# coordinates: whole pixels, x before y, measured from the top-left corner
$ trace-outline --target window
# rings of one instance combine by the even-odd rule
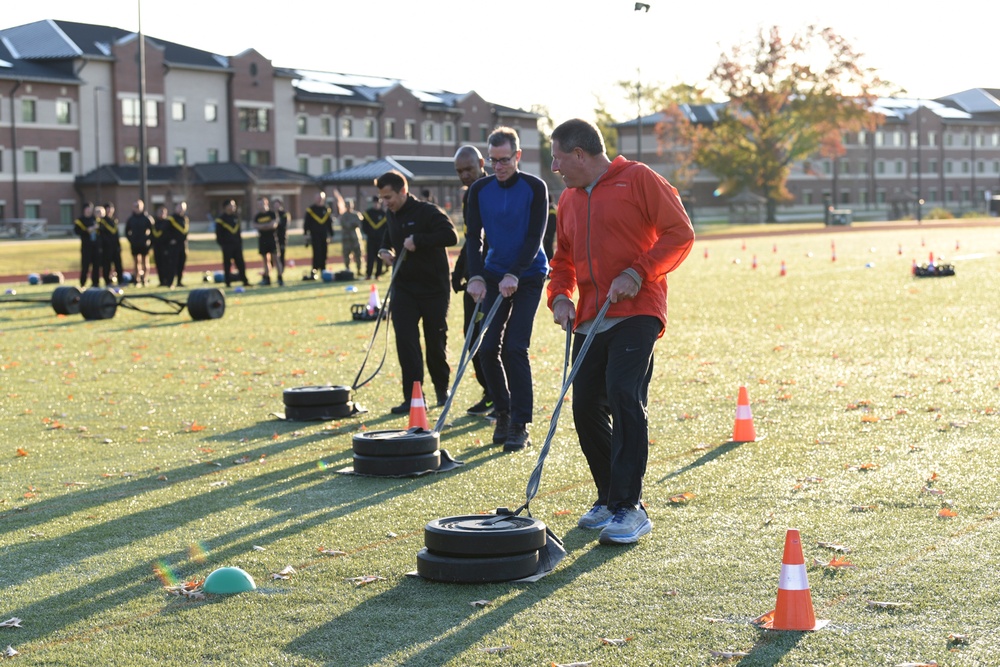
[[[59,151],[59,173],[73,173],[73,155],[72,151]]]
[[[936,132],[931,131],[927,133],[927,145],[930,147],[935,147],[937,144],[937,139]]]
[[[878,160],[876,163],[876,174],[886,174],[886,165],[884,160]]]
[[[212,163],[217,163],[219,160],[219,153],[218,149],[214,148],[207,148],[207,162]]]
[[[217,104],[209,102],[205,104],[204,111],[204,115],[206,122],[217,122],[218,116],[218,108]]]
[[[894,131],[892,134],[892,146],[903,146],[903,133],[900,131]]]
[[[444,142],[450,143],[454,141],[454,125],[451,123],[447,123],[443,125]]]
[[[905,166],[903,160],[895,160],[895,174],[905,174]]]
[[[240,151],[240,162],[250,166],[265,166],[270,165],[270,152],[265,150],[249,150],[245,149]]]
[[[322,173],[326,174],[332,171],[332,158],[322,158]]]
[[[296,119],[297,135],[306,135],[308,127],[308,120],[307,116],[303,115],[298,115]]]
[[[938,161],[935,159],[930,159],[928,165],[928,169],[929,173],[934,174],[938,173]]]
[[[404,129],[404,139],[409,140],[415,140],[417,136],[416,122],[411,120],[406,121]]]
[[[970,164],[968,160],[962,160],[961,163],[961,173],[966,174],[970,173]]]
[[[24,205],[25,218],[35,220],[40,219],[40,204],[35,202],[31,202]]]
[[[57,100],[55,108],[56,110],[56,120],[58,124],[64,125],[68,125],[72,123],[71,105],[69,100]]]
[[[828,175],[832,173],[832,166],[830,160],[821,160],[822,169],[823,173]]]
[[[949,160],[946,160],[944,164],[945,168],[945,174],[949,174],[953,173],[953,161]]]
[[[24,173],[37,173],[39,169],[38,158],[38,151],[34,149],[26,149],[23,151]]]
[[[370,118],[366,118],[364,122],[364,136],[367,138],[375,138],[375,120]]]
[[[461,127],[461,142],[470,142],[471,129],[470,125],[464,123]]]
[[[72,225],[75,219],[75,203],[60,203],[59,208],[59,216],[60,224],[67,225]]]
[[[914,147],[919,145],[919,133],[916,131],[911,131],[910,134],[910,140],[909,138],[910,146]]]
[[[174,101],[171,106],[171,118],[175,121],[181,121],[185,120],[186,114],[186,106],[184,101]]]
[[[325,136],[330,136],[332,133],[331,117],[327,116],[323,116],[321,119],[321,133]]]
[[[139,162],[138,155],[138,150],[136,146],[126,145],[123,149],[123,160],[125,164],[135,164]]]
[[[849,192],[840,192],[840,204],[847,204],[851,203],[850,194]]]
[[[840,163],[840,174],[851,174],[851,166],[849,160],[841,160]]]
[[[160,152],[158,147],[153,146],[147,148],[147,163],[150,165],[156,165],[160,164]]]
[[[802,193],[803,204],[808,205],[813,204],[813,195],[812,191],[808,190]]]
[[[395,138],[396,132],[396,124],[395,120],[387,119],[384,126],[384,136],[387,138]]]
[[[950,132],[945,132],[945,146],[950,147],[954,145],[954,134]]]
[[[875,134],[875,144],[877,147],[881,147],[885,145],[885,136],[883,132],[877,131]]]
[[[1000,161],[993,161],[993,174],[1000,174]],[[2,159],[0,159],[0,170],[2,170]],[[0,153],[0,158],[2,158],[2,153]]]
[[[423,130],[423,140],[426,142],[430,142],[434,141],[435,137],[435,127],[434,123],[430,122],[425,122]]]
[[[0,172],[4,171],[3,170],[3,151],[4,150],[0,149]],[[0,216],[1,219],[4,216]]]
[[[861,160],[858,162],[859,168],[859,173],[866,175],[870,173],[870,166],[868,160]]]
[[[308,157],[298,157],[298,171],[304,174],[307,174],[309,170],[309,162]]]
[[[986,169],[984,160],[983,162],[982,160],[976,162],[976,172],[981,174],[985,173]]]
[[[131,127],[138,127],[140,123],[140,111],[139,100],[136,98],[127,98],[121,100],[122,108],[122,121],[123,125]],[[146,100],[146,127],[158,127],[158,106],[156,101],[152,100]]]
[[[344,158],[344,168],[346,169],[350,168],[354,166],[354,162],[353,158]]]
[[[867,143],[867,139],[868,133],[864,130],[858,131],[857,140],[858,145],[864,145]]]
[[[268,109],[242,108],[238,110],[240,130],[248,132],[257,132],[261,133],[268,132],[268,122],[269,118]]]
[[[479,141],[486,142],[488,138],[489,130],[486,125],[480,125],[479,127],[480,133],[479,131],[480,136]]]
[[[37,120],[37,115],[36,100],[32,99],[22,99],[21,105],[22,111],[22,121],[26,123],[35,123]]]
[[[351,137],[353,134],[353,120],[350,118],[344,118],[341,122],[341,136],[346,138],[347,137]]]
[[[186,148],[174,148],[174,163],[177,165],[182,165],[182,166],[187,164],[187,155]]]
[[[933,187],[929,189],[927,200],[930,201],[938,201],[938,193],[937,189]]]
[[[911,172],[909,173],[920,173],[920,170],[919,161],[915,159],[911,159]]]

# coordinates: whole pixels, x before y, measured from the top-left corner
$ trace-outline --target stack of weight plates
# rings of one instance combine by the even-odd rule
[[[345,386],[327,386],[306,386],[286,389],[283,393],[285,408],[285,415],[287,419],[297,421],[326,420],[338,419],[350,416],[354,410],[354,405],[351,399],[352,388]]]
[[[436,581],[462,583],[500,582],[524,578],[535,574],[539,563],[539,550],[544,548],[546,543],[546,525],[537,519],[506,514],[491,515],[472,515],[449,517],[433,520],[425,526],[425,547],[417,553],[417,573],[424,578]]]
[[[395,430],[367,431],[355,434],[353,438],[354,464],[354,472],[358,474],[377,476],[404,476],[437,470],[441,466],[440,435],[437,431],[428,431],[421,428],[412,428],[405,431]]]
[[[52,294],[51,299],[51,306],[56,314],[65,315],[74,315],[80,313],[81,291],[74,286],[63,286],[55,289]]]

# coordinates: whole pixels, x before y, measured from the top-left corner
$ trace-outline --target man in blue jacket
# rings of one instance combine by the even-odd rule
[[[532,420],[533,402],[532,378],[528,351],[535,316],[548,270],[547,259],[541,246],[548,216],[548,195],[546,185],[540,178],[518,171],[521,154],[517,132],[510,127],[497,127],[488,138],[488,156],[495,174],[478,180],[469,188],[467,214],[467,258],[470,277],[466,291],[475,301],[484,301],[484,309],[489,310],[498,297],[504,300],[483,339],[479,354],[494,405],[496,420],[493,442],[504,446],[504,451],[518,451],[530,444],[527,426]],[[484,238],[489,249],[483,254]]]

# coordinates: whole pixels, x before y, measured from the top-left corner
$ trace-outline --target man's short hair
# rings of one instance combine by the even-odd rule
[[[483,157],[478,148],[470,144],[464,144],[458,148],[453,159],[457,161],[460,157],[467,156],[478,161],[483,161]]]
[[[489,146],[498,147],[508,144],[512,147],[513,152],[520,150],[519,143],[519,138],[517,132],[512,128],[505,126],[499,126],[490,133],[487,142]]]
[[[407,181],[404,175],[398,171],[394,170],[390,170],[377,178],[375,182],[376,187],[380,190],[386,187],[390,187],[393,191],[398,193],[407,188]]]
[[[577,118],[563,122],[552,132],[551,139],[553,143],[558,143],[560,151],[567,153],[579,148],[589,155],[594,156],[600,155],[606,152],[603,137],[598,129],[591,123],[585,120]]]

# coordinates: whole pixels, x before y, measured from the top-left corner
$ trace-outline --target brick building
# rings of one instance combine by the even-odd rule
[[[144,35],[145,140],[140,137],[139,35],[113,27],[54,20],[46,20],[0,30],[0,218],[45,218],[51,230],[67,229],[85,200],[114,201],[122,213],[139,194],[142,177],[140,145],[146,145],[146,187],[151,204],[187,200],[194,223],[218,212],[224,199],[236,198],[244,218],[250,217],[257,195],[281,195],[296,221],[331,173],[392,155],[450,157],[463,142],[483,147],[489,130],[502,123],[517,128],[523,142],[525,170],[539,172],[538,115],[487,101],[473,91],[459,93],[415,87],[396,79],[274,67],[264,55],[252,48],[231,57]],[[444,204],[459,202],[457,177],[436,186],[435,196]],[[347,196],[368,197],[375,190],[357,185]]]
[[[779,207],[779,217],[821,219],[826,202],[835,207],[852,210],[855,218],[896,218],[917,216],[917,201],[922,199],[921,214],[939,206],[959,215],[969,211],[986,212],[991,196],[1000,195],[1000,89],[974,89],[931,100],[885,98],[878,100],[874,108],[884,119],[876,131],[844,133],[845,155],[835,159],[816,157],[794,164],[787,186],[795,200]],[[620,152],[629,157],[641,149],[643,160],[669,179],[672,169],[668,153],[659,148],[655,128],[665,117],[660,113],[642,117],[640,136],[636,119],[617,125]],[[729,198],[739,193],[717,193],[720,183],[711,172],[700,171],[686,190],[686,196],[701,217],[726,217]],[[723,104],[685,105],[683,109],[692,122],[711,125]]]

